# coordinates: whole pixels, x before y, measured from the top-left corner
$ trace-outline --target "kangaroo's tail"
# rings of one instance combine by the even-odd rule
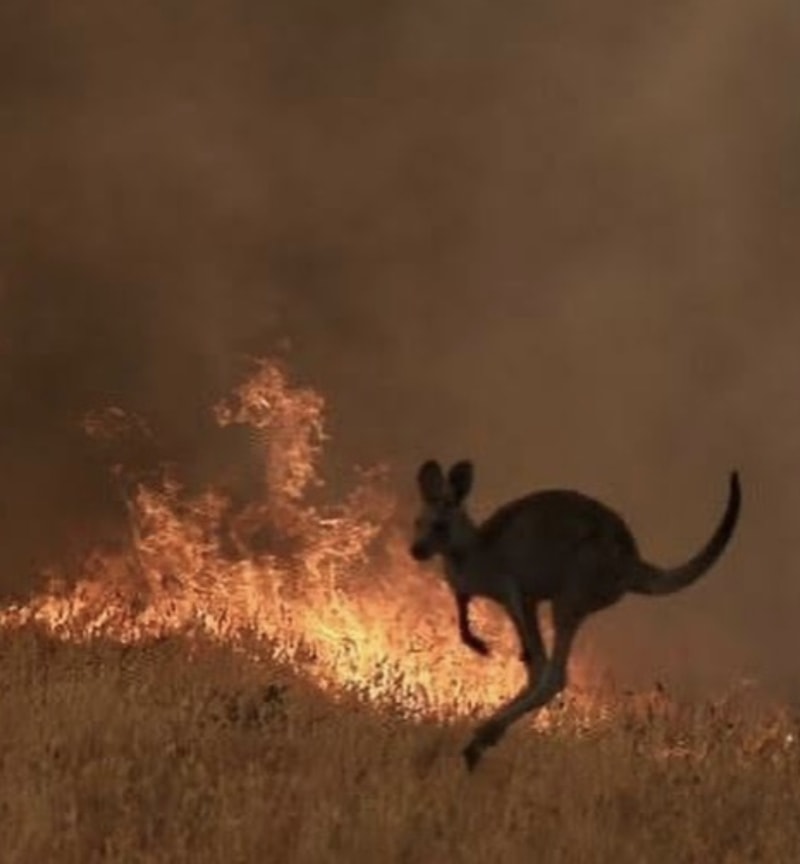
[[[726,509],[716,529],[704,547],[685,563],[674,568],[666,569],[641,561],[635,563],[632,578],[632,583],[629,589],[633,593],[649,595],[660,595],[672,593],[690,585],[714,565],[728,544],[734,532],[740,512],[741,494],[738,474],[735,470],[730,476],[729,496]]]

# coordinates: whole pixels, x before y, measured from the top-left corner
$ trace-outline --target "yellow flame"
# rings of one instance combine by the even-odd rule
[[[254,374],[213,410],[219,425],[245,424],[255,431],[262,451],[266,495],[235,513],[224,495],[213,488],[191,497],[166,470],[158,484],[135,483],[129,501],[132,549],[125,555],[96,549],[85,560],[77,580],[53,569],[46,590],[26,603],[0,610],[0,627],[37,624],[66,639],[83,640],[102,635],[127,642],[199,630],[218,640],[250,646],[253,637],[269,642],[270,650],[335,694],[354,689],[375,701],[389,701],[406,711],[444,717],[487,711],[517,690],[524,680],[513,635],[504,617],[487,604],[476,604],[476,624],[496,649],[492,658],[475,657],[457,639],[454,604],[440,579],[409,561],[402,535],[392,520],[396,505],[386,489],[384,468],[363,472],[349,496],[338,505],[314,505],[309,500],[311,490],[323,484],[319,464],[325,439],[323,396],[310,389],[291,386],[285,371],[275,361],[258,361]],[[147,427],[116,408],[86,417],[86,432],[101,440]],[[572,676],[580,684],[581,663],[575,662]],[[252,539],[257,532],[263,539],[257,549]]]

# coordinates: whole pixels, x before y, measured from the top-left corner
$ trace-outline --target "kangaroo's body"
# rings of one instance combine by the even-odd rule
[[[551,600],[565,590],[580,591],[591,604],[593,596],[602,607],[606,598],[614,599],[626,590],[629,575],[617,568],[598,579],[597,574],[588,572],[585,559],[606,557],[614,562],[637,555],[636,542],[622,519],[605,506],[579,493],[559,490],[546,490],[524,497],[502,507],[476,529],[474,542],[451,571],[456,584],[460,581],[470,594],[501,599],[508,590],[506,583],[513,583],[523,595],[533,600]],[[485,577],[488,572],[495,574],[491,581]]]
[[[567,684],[567,663],[575,635],[587,615],[616,603],[625,593],[668,594],[691,584],[714,564],[728,544],[737,523],[740,506],[740,491],[737,473],[731,474],[729,498],[725,513],[707,544],[685,564],[668,570],[642,561],[635,539],[623,519],[607,506],[581,493],[565,490],[539,491],[504,505],[479,526],[473,522],[462,504],[472,488],[472,463],[459,462],[445,475],[437,462],[430,460],[422,465],[417,476],[424,507],[415,524],[416,534],[410,553],[420,562],[440,554],[448,582],[456,598],[460,635],[465,644],[479,653],[488,654],[488,647],[470,628],[468,610],[471,597],[487,597],[504,606],[515,626],[522,648],[521,658],[528,668],[529,682],[520,694],[479,728],[464,753],[469,768],[476,766],[484,749],[497,742],[511,724],[524,714],[549,702]],[[551,601],[555,634],[552,652],[547,656],[538,624],[537,605],[543,601]]]

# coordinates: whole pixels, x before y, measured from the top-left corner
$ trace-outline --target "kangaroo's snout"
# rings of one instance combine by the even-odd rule
[[[433,551],[430,545],[421,540],[416,540],[410,547],[409,551],[411,556],[418,561],[424,561],[432,557]]]

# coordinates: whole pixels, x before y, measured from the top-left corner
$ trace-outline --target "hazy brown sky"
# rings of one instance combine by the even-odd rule
[[[598,620],[589,638],[629,671],[675,665],[703,676],[740,668],[786,683],[798,672],[796,625],[800,604],[796,522],[800,519],[800,8],[794,0],[687,0],[658,7],[622,2],[494,3],[467,0],[223,2],[120,4],[6,1],[0,9],[0,393],[5,427],[0,439],[1,592],[17,591],[64,537],[113,507],[101,460],[73,429],[81,409],[111,401],[144,411],[188,474],[204,480],[239,452],[240,442],[214,431],[206,409],[241,373],[240,354],[269,351],[283,335],[293,339],[293,367],[331,399],[334,475],[355,460],[389,459],[408,488],[419,458],[472,456],[478,465],[477,512],[539,485],[569,485],[597,495],[626,514],[646,554],[665,564],[682,559],[706,538],[724,504],[727,471],[741,469],[745,502],[740,533],[723,562],[700,586],[670,600],[633,600]]]

